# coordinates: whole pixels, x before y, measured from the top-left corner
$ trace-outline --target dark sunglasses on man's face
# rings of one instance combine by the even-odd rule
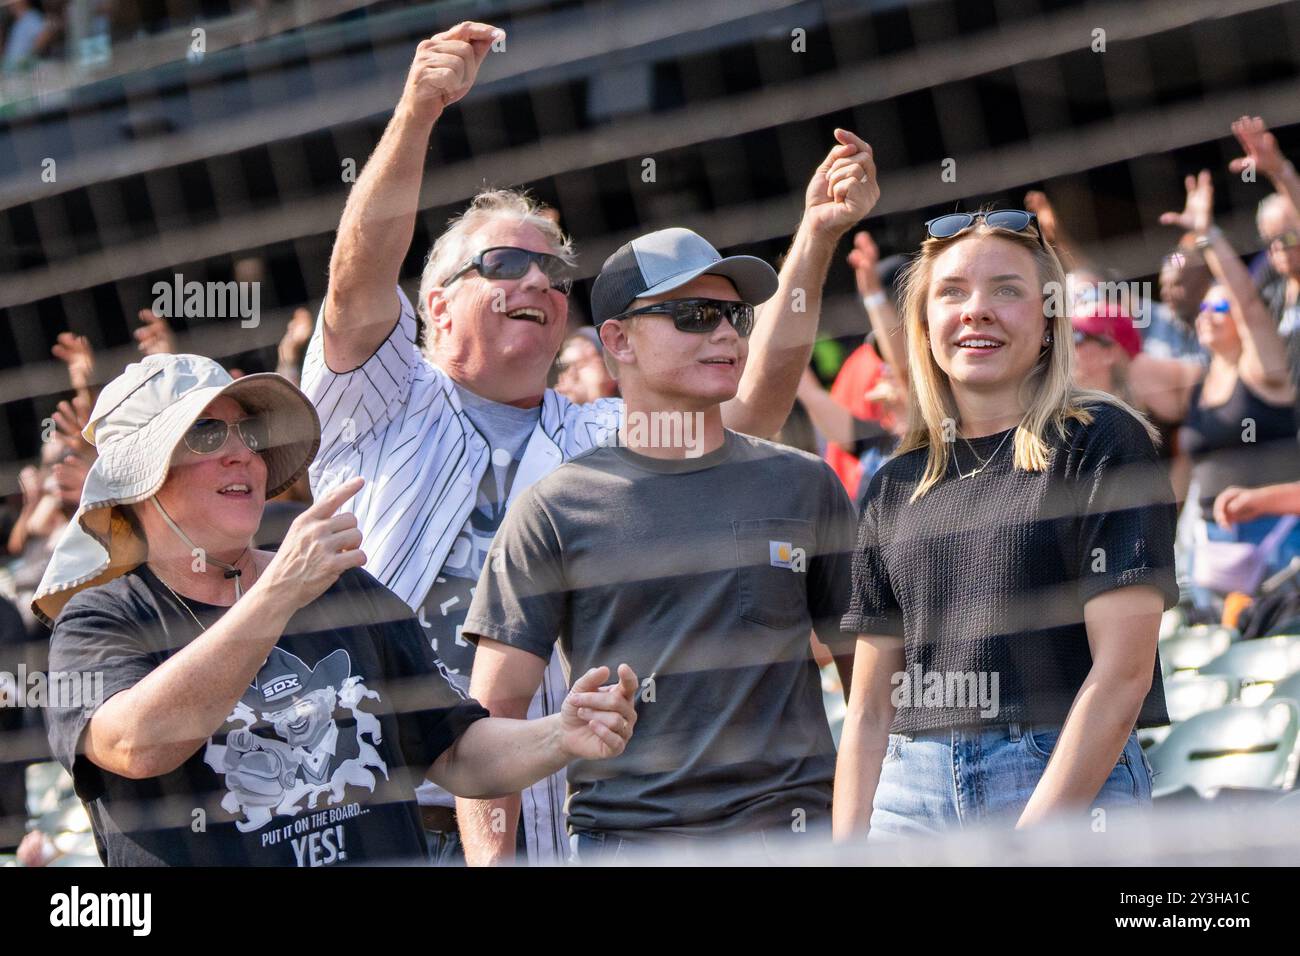
[[[1268,248],[1278,243],[1284,249],[1288,249],[1300,245],[1300,231],[1289,230],[1268,239],[1265,244]]]
[[[752,331],[755,319],[755,308],[747,302],[699,298],[668,300],[619,314],[611,318],[621,319],[639,315],[660,314],[670,316],[678,330],[690,333],[709,333],[715,330],[724,319],[733,326],[740,338],[747,338]]]
[[[1037,224],[1036,214],[1021,210],[997,210],[989,212],[965,213],[948,214],[925,222],[928,236],[937,239],[945,239],[950,238],[971,227],[979,220],[983,220],[988,226],[1016,232],[1027,232],[1031,224],[1035,226],[1035,233],[1040,245],[1046,250],[1047,245]]]
[[[573,285],[568,264],[555,255],[514,247],[491,247],[477,254],[448,279],[443,285],[449,285],[470,271],[475,269],[484,279],[520,279],[527,274],[534,262],[538,265],[553,289],[567,295]]]
[[[184,444],[192,452],[202,455],[212,454],[224,448],[232,424],[244,444],[253,453],[264,451],[268,445],[268,435],[265,422],[261,418],[251,417],[231,424],[221,419],[206,418],[197,420],[184,434]]]

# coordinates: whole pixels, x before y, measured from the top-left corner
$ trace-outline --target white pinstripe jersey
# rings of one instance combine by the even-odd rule
[[[398,288],[400,315],[392,332],[375,353],[358,369],[336,375],[324,362],[323,324],[319,319],[304,361],[302,388],[315,405],[321,420],[322,443],[309,475],[315,496],[358,474],[367,484],[341,509],[357,515],[367,559],[366,569],[417,611],[471,513],[481,479],[491,464],[491,450],[463,410],[451,378],[423,355],[418,346],[416,318],[408,297]],[[577,406],[549,388],[544,392],[539,422],[527,444],[507,500],[507,508],[524,489],[569,458],[615,439],[623,403],[615,398]],[[562,772],[525,790],[522,809],[531,862],[562,862],[568,845],[563,824],[564,778]],[[567,689],[557,656],[553,655],[528,715],[532,719],[558,710]]]

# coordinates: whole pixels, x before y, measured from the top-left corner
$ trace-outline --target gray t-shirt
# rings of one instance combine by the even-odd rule
[[[472,598],[472,594],[504,514],[513,480],[526,445],[540,418],[540,406],[525,409],[492,401],[456,385],[461,404],[470,421],[488,443],[491,463],[480,482],[474,506],[416,616],[448,681],[463,694],[468,695],[475,646],[463,638],[461,629]],[[421,781],[417,791],[420,804],[455,807],[455,796],[430,781]]]
[[[663,834],[710,836],[726,831],[785,828],[824,821],[829,817],[835,754],[822,702],[819,673],[809,647],[810,630],[838,650],[850,650],[852,637],[839,631],[839,617],[847,606],[855,515],[840,482],[820,458],[728,431],[722,448],[693,460],[661,461],[620,448],[597,448],[558,468],[519,497],[502,524],[462,630],[468,638],[487,637],[548,659],[557,636],[570,680],[594,666],[628,663],[641,679],[636,730],[625,753],[608,761],[576,761],[569,768],[571,829],[612,831],[631,840]]]
[[[467,694],[474,650],[473,645],[463,639],[460,632],[476,584],[504,514],[513,479],[528,440],[538,421],[541,408],[523,409],[492,402],[457,385],[457,391],[466,414],[488,444],[491,464],[484,474],[476,495],[475,505],[451,549],[420,610],[420,619],[435,653],[445,666],[449,680]]]

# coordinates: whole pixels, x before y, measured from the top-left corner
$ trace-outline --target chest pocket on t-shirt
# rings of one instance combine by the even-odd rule
[[[743,619],[772,628],[787,628],[808,620],[807,601],[807,574],[813,539],[813,522],[795,519],[772,518],[732,522],[736,540],[740,614]]]

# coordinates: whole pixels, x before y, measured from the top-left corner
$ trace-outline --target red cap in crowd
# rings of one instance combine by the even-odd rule
[[[1103,303],[1081,303],[1076,309],[1071,321],[1074,331],[1107,339],[1121,346],[1130,357],[1134,357],[1141,351],[1142,345],[1140,337],[1133,324],[1132,320],[1121,308]]]

